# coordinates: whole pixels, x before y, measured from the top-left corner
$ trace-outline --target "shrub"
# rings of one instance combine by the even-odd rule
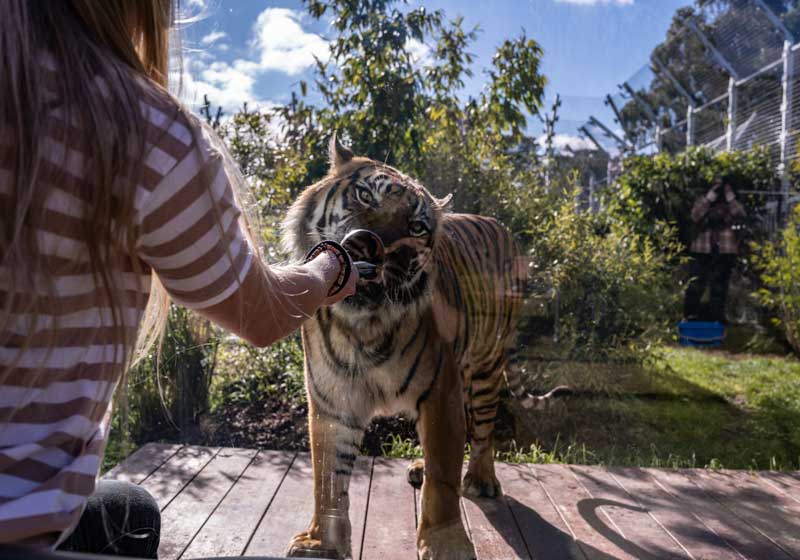
[[[669,237],[669,227],[677,235],[677,239],[687,247],[691,243],[694,227],[691,220],[691,209],[697,197],[708,190],[714,177],[730,176],[732,186],[738,190],[771,190],[779,182],[767,149],[757,148],[753,150],[716,153],[706,148],[691,148],[676,155],[663,153],[652,156],[632,156],[625,160],[622,173],[604,195],[604,200],[612,216],[628,224],[638,234],[648,236],[657,248]],[[763,201],[752,195],[741,196],[748,211],[748,232],[751,236],[758,231],[756,209]]]
[[[137,441],[151,437],[165,437],[175,432],[184,439],[197,427],[200,415],[208,411],[210,386],[214,374],[219,343],[214,327],[206,320],[177,305],[170,308],[166,333],[159,354],[156,350],[128,373],[128,401],[132,427],[131,436]]]
[[[670,262],[674,260],[680,248],[673,242],[663,241],[658,248],[648,236],[638,233],[629,223],[611,219],[605,211],[595,214],[579,211],[580,202],[575,189],[570,187],[561,198],[541,197],[537,205],[529,209],[528,224],[529,252],[533,258],[532,277],[534,287],[540,291],[552,288],[557,295],[559,312],[555,328],[560,339],[574,357],[583,356],[597,359],[623,347],[659,336],[674,313],[675,288],[670,275]]]
[[[220,374],[213,388],[211,401],[214,408],[228,404],[246,404],[257,402],[266,397],[275,398],[297,404],[305,402],[305,398],[302,349],[298,335],[293,335],[260,350],[233,336],[220,347],[217,364]]]
[[[787,224],[776,241],[772,242],[754,243],[752,259],[756,268],[760,273],[760,279],[763,287],[757,291],[756,296],[760,302],[774,311],[773,322],[783,330],[787,340],[796,354],[800,357],[800,280],[800,208],[800,204],[793,209]]]

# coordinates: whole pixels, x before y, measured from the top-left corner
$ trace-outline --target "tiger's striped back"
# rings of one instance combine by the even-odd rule
[[[524,261],[507,229],[494,219],[475,215],[463,214],[448,214],[443,217],[439,242],[435,256],[437,279],[433,302],[439,331],[452,346],[454,357],[462,368],[468,407],[474,410],[493,408],[499,398],[504,370],[509,374],[509,384],[513,390],[520,384],[519,376],[507,371],[508,357],[515,340],[516,328],[523,302],[526,271]]]

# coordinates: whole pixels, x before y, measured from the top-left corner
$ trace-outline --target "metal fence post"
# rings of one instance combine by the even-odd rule
[[[736,129],[737,96],[736,79],[734,76],[729,77],[728,94],[728,120],[726,138],[726,151],[732,151],[735,145]]]
[[[661,123],[657,123],[655,129],[655,144],[657,153],[661,153],[663,150],[663,145],[662,130],[660,124]]]
[[[636,151],[636,138],[631,134],[629,129],[622,118],[621,114],[619,111],[610,94],[606,95],[605,102],[606,106],[610,106],[623,132],[625,139],[631,147],[632,153]]]
[[[789,131],[791,124],[793,93],[794,54],[792,48],[792,43],[788,40],[784,42],[782,57],[783,65],[782,86],[781,121],[780,144],[780,159],[779,170],[781,177],[782,185],[782,189],[788,196],[789,184],[789,163],[791,159],[791,155],[789,152]]]
[[[577,130],[583,135],[590,140],[591,143],[595,146],[597,150],[608,155],[607,151],[588,130],[586,126],[582,126]]]

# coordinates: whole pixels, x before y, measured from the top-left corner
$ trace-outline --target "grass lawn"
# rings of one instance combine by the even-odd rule
[[[789,358],[665,347],[656,350],[646,365],[580,364],[565,362],[546,362],[537,364],[540,376],[551,383],[568,382],[579,390],[576,395],[547,412],[522,412],[512,405],[513,439],[504,441],[502,457],[507,460],[544,462],[559,461],[579,463],[648,466],[735,468],[740,469],[800,469],[800,361]]]
[[[566,382],[577,390],[573,396],[555,402],[547,411],[526,411],[513,401],[503,403],[496,430],[498,454],[502,460],[521,462],[562,462],[610,465],[755,469],[800,469],[800,360],[783,357],[666,347],[656,348],[645,363],[579,363],[558,358],[556,350],[537,344],[527,367],[536,387],[544,389]],[[304,399],[299,383],[269,391],[248,376],[227,385],[211,417],[214,429],[195,438],[167,438],[163,441],[187,441],[200,444],[291,449],[304,449],[308,446]],[[364,440],[364,452],[399,457],[419,456],[412,423],[386,419],[373,423]],[[108,469],[130,451],[121,441],[117,417],[104,466]]]

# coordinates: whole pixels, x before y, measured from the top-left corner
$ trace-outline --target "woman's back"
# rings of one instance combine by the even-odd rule
[[[109,428],[109,402],[129,358],[147,304],[153,268],[174,301],[197,309],[220,302],[235,290],[250,265],[251,254],[238,226],[239,214],[219,155],[205,142],[198,124],[186,116],[170,95],[130,77],[129,90],[135,93],[143,150],[137,154],[135,141],[129,143],[130,161],[118,164],[110,196],[99,196],[94,164],[98,139],[79,122],[66,123],[58,81],[62,74],[52,56],[41,56],[48,111],[39,120],[44,133],[36,154],[34,183],[21,189],[18,182],[20,149],[13,144],[14,131],[7,127],[0,134],[0,220],[5,236],[0,247],[0,503],[0,543],[32,537],[51,542],[75,525],[87,496],[93,492]],[[95,83],[99,93],[105,89],[102,78]],[[97,205],[109,205],[106,214]]]
[[[217,140],[166,91],[170,30],[175,20],[177,0],[4,0],[0,28],[0,543],[62,544],[73,551],[111,552],[126,539],[134,516],[150,536],[120,548],[135,556],[144,541],[151,556],[158,547],[158,507],[146,491],[149,505],[133,504],[137,486],[95,484],[109,428],[111,395],[133,357],[160,336],[170,301],[192,309],[249,342],[263,346],[289,334],[323,305],[331,305],[354,293],[357,277],[348,256],[333,243],[307,262],[272,270],[253,250],[232,189],[244,183]],[[143,514],[128,516],[132,504]],[[119,519],[115,528],[107,520]]]

